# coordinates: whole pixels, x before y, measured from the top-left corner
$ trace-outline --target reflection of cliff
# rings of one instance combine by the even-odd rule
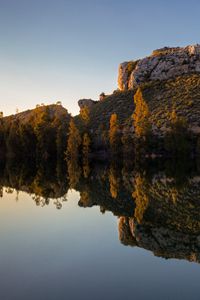
[[[200,234],[189,234],[185,233],[180,230],[171,229],[163,226],[157,226],[152,223],[151,225],[143,224],[138,224],[133,218],[129,218],[121,217],[119,223],[119,238],[124,245],[137,246],[153,252],[157,256],[168,258],[186,259],[190,261],[199,262],[200,264]]]
[[[186,259],[190,261],[200,262],[200,216],[199,212],[200,208],[200,190],[199,186],[200,178],[196,177],[190,178],[187,183],[181,187],[177,188],[176,184],[172,178],[168,178],[163,175],[156,175],[148,186],[140,186],[141,190],[143,190],[143,196],[148,198],[148,206],[143,212],[142,219],[138,220],[137,216],[128,218],[126,217],[121,217],[119,221],[119,238],[122,243],[126,245],[137,246],[151,251],[157,256],[161,256],[167,258],[173,258]],[[136,200],[136,210],[138,209],[137,198]],[[141,196],[142,191],[140,191]]]

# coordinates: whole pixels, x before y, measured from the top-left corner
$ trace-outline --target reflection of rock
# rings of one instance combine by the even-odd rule
[[[199,262],[200,264],[200,248],[199,235],[193,234],[187,234],[181,231],[177,231],[166,227],[162,227],[154,226],[153,222],[151,225],[145,223],[140,225],[132,218],[127,218],[121,217],[119,223],[119,237],[122,243],[126,245],[137,246],[153,252],[156,256],[160,256],[165,258],[169,258],[186,259],[190,261]]]
[[[200,216],[199,212],[200,208],[200,191],[198,177],[196,176],[187,180],[183,185],[177,184],[173,178],[169,178],[161,174],[157,174],[151,181],[145,181],[146,185],[145,190],[149,200],[148,205],[142,216],[139,223],[136,217],[121,217],[119,221],[119,238],[122,243],[126,245],[137,246],[151,251],[157,256],[168,258],[186,259],[190,261],[200,262]],[[138,204],[136,202],[136,209]]]
[[[142,83],[149,81],[160,80],[160,81],[172,78],[186,74],[196,73],[200,73],[200,45],[193,45],[182,48],[178,47],[174,48],[169,48],[167,47],[153,51],[151,55],[137,61],[123,62],[119,67],[118,82],[118,86],[120,90],[124,90],[131,89],[138,86]]]
[[[119,239],[124,245],[137,246],[137,242],[134,236],[132,235],[129,223],[129,218],[125,217],[120,217],[119,222],[118,228],[119,234]]]

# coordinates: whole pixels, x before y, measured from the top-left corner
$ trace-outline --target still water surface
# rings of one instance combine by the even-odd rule
[[[185,184],[175,190],[176,185],[172,185],[173,178],[169,178],[164,175],[154,174],[151,183],[146,191],[142,190],[140,184],[143,176],[127,174],[130,182],[134,182],[134,191],[136,196],[148,197],[148,204],[141,203],[143,209],[139,216],[133,213],[128,207],[132,203],[137,206],[139,200],[131,198],[133,193],[126,194],[126,190],[120,191],[122,178],[114,178],[116,173],[112,169],[109,174],[105,173],[101,187],[93,175],[75,190],[70,188],[66,193],[64,198],[58,198],[63,207],[56,210],[56,205],[60,208],[56,199],[50,198],[48,205],[36,205],[35,196],[22,184],[17,192],[13,186],[8,188],[8,178],[5,182],[0,200],[0,299],[4,300],[43,299],[137,299],[200,299],[200,266],[198,254],[198,231],[200,210],[192,201],[200,201],[198,197],[198,177],[193,176],[189,183],[189,190],[185,188]],[[186,194],[190,196],[189,201],[191,210],[187,214],[187,221],[180,219],[178,225],[171,215],[176,214],[179,207],[183,207],[181,196]],[[171,213],[166,213],[166,207],[154,206],[155,201],[166,201],[165,204],[170,205]],[[102,195],[101,206],[97,203]],[[185,214],[184,210],[181,216],[177,215],[177,220]],[[190,218],[196,220],[194,224],[190,222]],[[155,191],[151,190],[150,186],[155,186]],[[142,181],[142,188],[147,183]],[[155,217],[156,213],[160,214],[159,218]],[[130,235],[129,222],[132,230]],[[124,206],[123,201],[129,203]],[[166,256],[175,258],[166,259]],[[190,194],[195,190],[195,195]]]

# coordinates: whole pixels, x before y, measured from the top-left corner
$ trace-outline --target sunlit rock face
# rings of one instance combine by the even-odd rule
[[[136,88],[141,84],[145,82],[152,81],[160,80],[161,81],[177,77],[183,75],[187,74],[200,73],[200,45],[192,45],[182,48],[178,47],[172,48],[165,47],[161,49],[154,50],[150,56],[144,58],[137,61],[124,62],[119,65],[118,82],[118,87],[120,90],[124,90]]]
[[[90,108],[94,106],[97,102],[97,101],[90,99],[80,99],[78,102],[79,107],[81,108],[86,107]]]

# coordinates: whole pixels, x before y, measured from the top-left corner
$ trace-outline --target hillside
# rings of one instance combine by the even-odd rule
[[[28,124],[26,123],[32,124],[30,123],[35,123],[38,117],[45,113],[47,113],[49,117],[50,120],[61,119],[69,118],[69,115],[68,111],[64,107],[60,105],[53,104],[51,105],[47,105],[39,106],[34,109],[27,110],[16,114],[14,115],[7,116],[2,119],[5,122],[19,122],[23,124]]]
[[[71,117],[67,110],[60,105],[56,105],[52,105],[44,106],[40,106],[32,110],[28,110],[17,114],[6,117],[0,119],[0,157],[6,158],[19,158],[17,159],[25,158],[25,159],[30,157],[39,161],[46,159],[54,159],[58,157],[62,158],[66,149],[68,128]]]
[[[188,46],[184,48],[165,48],[156,50],[149,56],[140,60],[127,62],[120,64],[118,78],[118,89],[112,94],[104,98],[104,100],[98,102],[94,101],[93,105],[89,106],[90,112],[90,121],[88,125],[91,134],[99,135],[99,132],[109,128],[109,122],[111,114],[116,113],[118,117],[120,127],[123,128],[125,124],[133,125],[131,117],[134,111],[134,95],[138,87],[140,87],[144,101],[146,102],[150,113],[150,119],[154,133],[160,135],[166,132],[169,125],[169,120],[172,109],[176,112],[178,116],[184,117],[190,129],[196,134],[200,133],[200,120],[199,122],[200,111],[200,45]],[[81,121],[81,115],[74,117],[81,131],[82,125]]]
[[[95,105],[90,108],[90,120],[88,126],[93,133],[97,130],[108,129],[109,127],[109,123],[110,117],[113,113],[117,114],[121,125],[123,125],[126,121],[132,114],[134,110],[134,103],[133,99],[134,91],[130,90],[131,91],[122,91],[117,90],[113,94],[106,96],[104,100],[102,101],[98,101]],[[75,120],[80,128],[81,128],[82,124],[81,116],[79,115],[75,117]]]

